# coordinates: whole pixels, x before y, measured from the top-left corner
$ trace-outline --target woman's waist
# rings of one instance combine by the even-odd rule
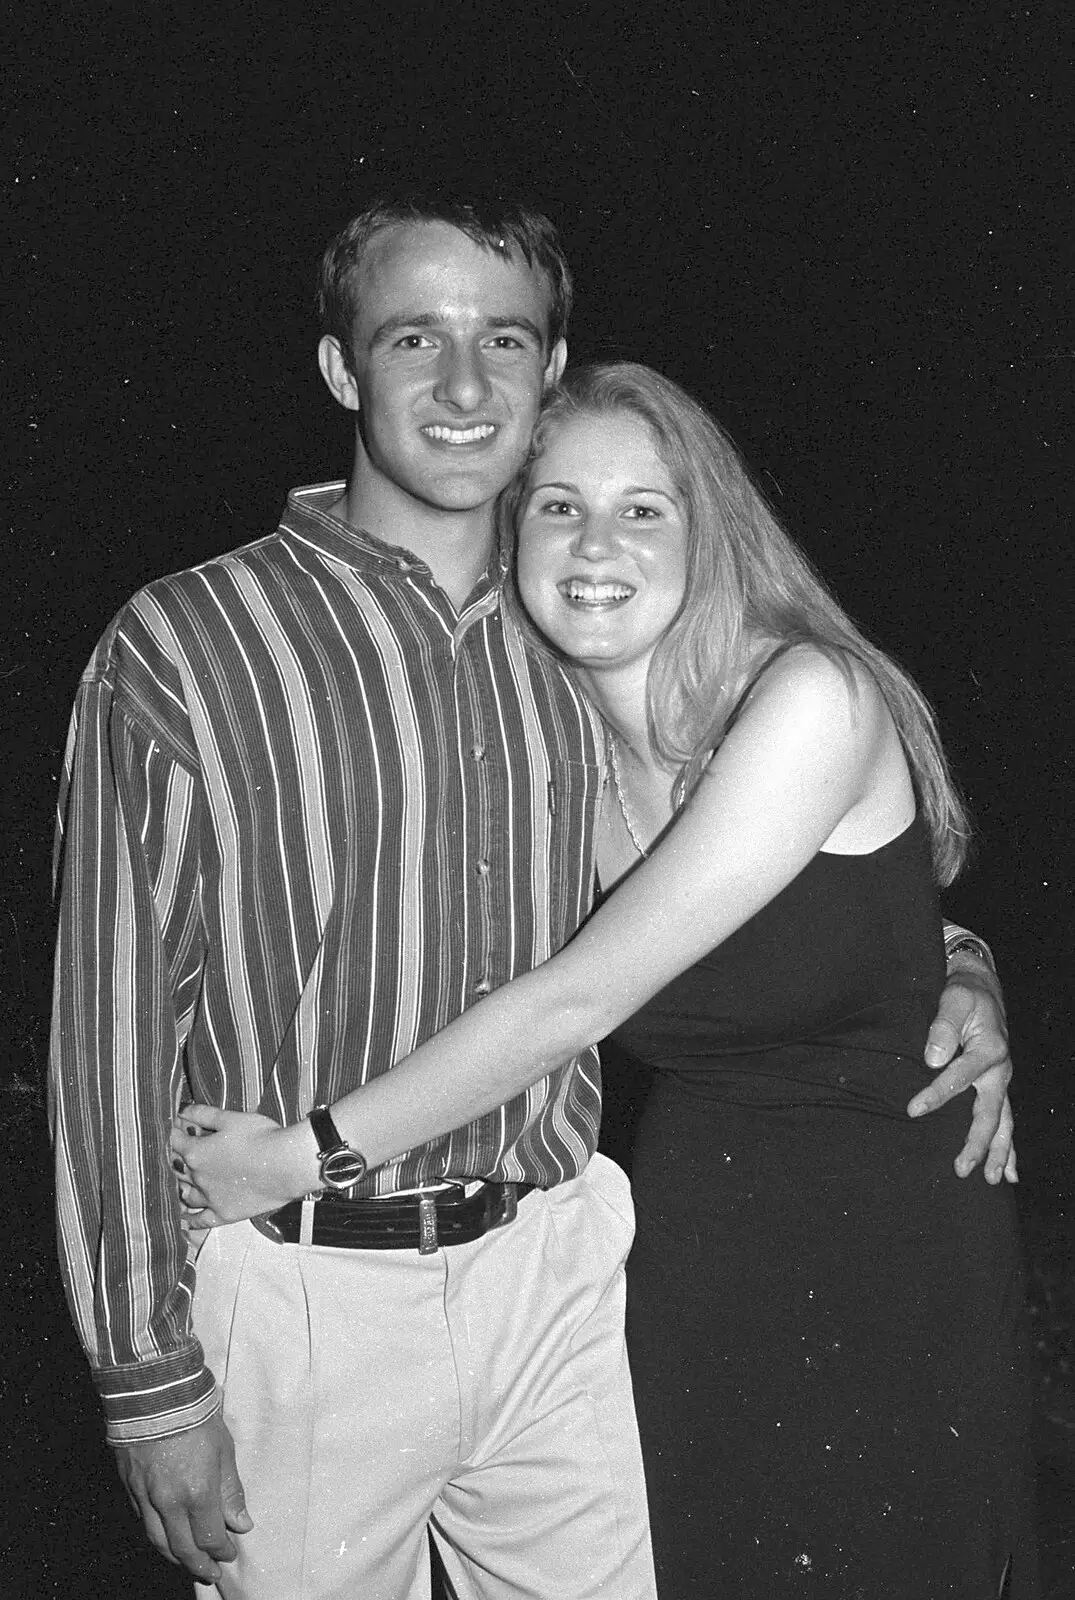
[[[681,1094],[700,1101],[780,1109],[795,1106],[822,1106],[905,1119],[907,1102],[936,1077],[926,1066],[920,1052],[828,1040],[784,1044],[777,1048],[676,1054],[654,1061],[655,1093]]]
[[[903,1055],[921,1060],[939,996],[932,988],[866,996],[850,992],[826,998],[816,995],[796,1005],[719,1006],[709,994],[692,990],[674,993],[671,986],[618,1029],[614,1037],[635,1055],[656,1065],[669,1058],[701,1059],[715,1062],[757,1058],[802,1050],[817,1052],[857,1050],[894,1056]]]

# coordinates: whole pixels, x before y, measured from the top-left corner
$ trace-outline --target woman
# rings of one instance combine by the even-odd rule
[[[683,391],[645,368],[621,364],[573,374],[542,415],[528,473],[507,509],[518,529],[518,592],[543,637],[571,663],[608,724],[609,775],[597,862],[606,900],[570,946],[535,972],[499,989],[386,1075],[331,1108],[340,1133],[375,1165],[500,1103],[612,1029],[658,1069],[637,1140],[634,1182],[639,1227],[630,1278],[629,1335],[662,1592],[668,1596],[967,1597],[1034,1593],[1017,1332],[1021,1288],[1009,1190],[957,1181],[949,1160],[964,1113],[958,1105],[913,1124],[903,1109],[927,1078],[921,1052],[945,973],[934,881],[949,884],[964,858],[967,829],[926,704],[910,681],[856,631],[775,523],[727,439]],[[221,1218],[275,1207],[317,1186],[316,1148],[310,1130],[189,1107],[185,1117],[228,1136],[177,1144]],[[245,1204],[224,1204],[244,1184]]]

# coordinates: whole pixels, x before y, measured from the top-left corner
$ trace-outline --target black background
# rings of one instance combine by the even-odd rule
[[[346,473],[350,438],[316,374],[311,283],[325,240],[380,188],[416,181],[523,191],[558,221],[577,277],[572,359],[631,355],[682,380],[728,424],[772,499],[859,622],[913,671],[933,701],[979,828],[978,862],[949,897],[949,912],[992,940],[1007,985],[1016,1047],[1021,1197],[1030,1248],[1043,1415],[1055,1431],[1075,1421],[1065,1387],[1071,1328],[1071,759],[1071,508],[1075,375],[1071,224],[1073,30],[1067,5],[628,4],[487,6],[52,5],[40,0],[17,26],[10,60],[4,259],[14,282],[5,358],[11,402],[4,525],[8,603],[0,671],[5,719],[0,944],[5,1212],[13,1224],[3,1303],[14,1330],[8,1372],[14,1541],[0,1583],[4,1595],[187,1594],[132,1538],[98,1433],[93,1401],[55,1290],[40,1107],[52,932],[47,871],[55,793],[69,706],[83,665],[108,618],[140,584],[271,530],[288,487]]]

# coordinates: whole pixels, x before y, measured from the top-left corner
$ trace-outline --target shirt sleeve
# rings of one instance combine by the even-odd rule
[[[108,1438],[114,1445],[183,1431],[208,1418],[220,1402],[190,1322],[195,1271],[179,1223],[178,1197],[167,1149],[170,1120],[179,1102],[182,1048],[203,955],[197,891],[199,786],[195,774],[119,706],[113,661],[87,670],[72,717],[61,787],[55,861],[61,891],[50,1061],[50,1119],[55,1143],[60,1261],[69,1304],[103,1404]]]
[[[943,929],[946,959],[948,959],[963,945],[971,947],[992,970],[995,975],[997,971],[996,963],[991,948],[980,936],[953,923],[945,921]]]

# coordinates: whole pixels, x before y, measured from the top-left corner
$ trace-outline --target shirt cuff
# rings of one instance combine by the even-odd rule
[[[93,1376],[103,1406],[108,1444],[123,1445],[183,1433],[209,1419],[220,1407],[222,1398],[212,1373],[205,1367],[200,1346],[173,1356],[132,1366],[95,1369]]]
[[[982,938],[958,925],[945,922],[944,927],[944,935],[946,960],[950,961],[955,954],[960,953],[970,954],[985,963],[996,976],[997,972],[996,963],[990,948]]]

